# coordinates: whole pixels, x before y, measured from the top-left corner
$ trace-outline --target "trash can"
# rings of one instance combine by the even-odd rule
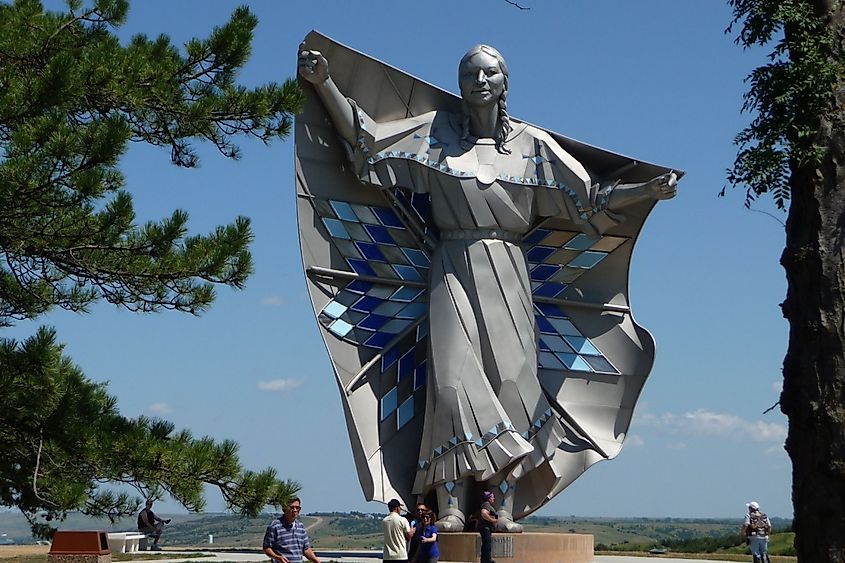
[[[78,530],[57,530],[54,535],[48,558],[48,563],[111,563],[112,559],[106,531]]]

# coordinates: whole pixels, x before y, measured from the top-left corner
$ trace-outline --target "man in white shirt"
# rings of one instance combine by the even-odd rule
[[[397,499],[393,499],[388,502],[389,515],[383,519],[382,524],[384,536],[384,546],[383,561],[408,561],[407,542],[411,536],[411,529],[408,520],[400,515],[401,502]]]
[[[767,550],[769,535],[772,529],[771,524],[766,514],[760,511],[759,505],[755,500],[746,505],[748,509],[741,531],[741,534],[746,537],[752,554],[754,563],[769,563],[769,558]]]

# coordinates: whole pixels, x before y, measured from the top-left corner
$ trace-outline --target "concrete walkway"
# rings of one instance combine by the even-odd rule
[[[247,553],[203,552],[192,551],[180,552],[185,555],[190,555],[192,559],[186,559],[177,555],[179,552],[169,551],[158,551],[150,553],[164,554],[168,555],[173,554],[172,558],[162,559],[150,559],[156,563],[225,563],[257,562],[261,561],[265,563],[268,561],[267,556],[262,553],[252,552]],[[331,552],[316,551],[321,561],[337,561],[341,563],[381,563],[381,557],[357,557],[346,552],[342,554]],[[196,557],[197,553],[203,553],[209,557],[200,558]]]
[[[268,559],[263,553],[253,552],[215,552],[189,551],[181,552],[165,550],[154,553],[173,556],[168,558],[151,560],[155,563],[201,563],[209,562],[219,563],[262,562],[266,563]],[[342,563],[380,563],[382,560],[380,556],[382,552],[365,552],[317,550],[317,554],[323,562],[334,561]],[[192,559],[180,558],[178,554],[191,555]],[[199,552],[209,557],[195,558]]]
[[[268,562],[267,557],[260,553],[254,552],[199,552],[195,551],[187,552],[180,552],[162,551],[161,554],[173,554],[173,558],[161,559],[154,559],[155,563],[200,563],[209,562],[220,563],[227,562],[231,563],[248,562]],[[334,561],[342,563],[382,563],[379,552],[371,552],[329,551],[317,550],[317,554],[323,562]],[[594,557],[593,563],[644,563],[649,560],[665,563],[732,563],[723,561],[681,559],[650,556],[637,557],[631,556],[612,556],[603,555]],[[180,558],[178,554],[189,554],[194,555],[198,553],[207,553],[210,557],[186,559]],[[528,563],[540,563],[538,562],[524,562]]]
[[[594,556],[593,563],[644,563],[648,560],[666,563],[733,563],[717,560],[699,560],[685,559],[667,558],[663,556],[645,556],[641,557],[625,556]]]

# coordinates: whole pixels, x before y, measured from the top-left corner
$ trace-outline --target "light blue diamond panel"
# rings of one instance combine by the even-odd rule
[[[597,238],[592,238],[583,233],[545,229],[536,229],[522,240],[528,261],[533,295],[541,297],[558,298],[572,282],[578,279],[581,275],[597,266],[612,252],[628,240],[627,238],[608,236]]]
[[[618,375],[620,373],[593,343],[583,335],[559,306],[554,304],[535,302],[535,317],[540,333],[538,344],[538,357],[539,367],[545,369],[600,373]]]
[[[536,154],[532,156],[530,155],[523,155],[523,159],[529,160],[539,167],[541,165],[545,163],[554,163],[554,160],[550,160],[543,156],[544,155]]]

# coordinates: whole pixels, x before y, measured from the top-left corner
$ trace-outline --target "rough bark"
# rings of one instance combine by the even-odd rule
[[[840,70],[835,92],[836,104],[833,114],[822,118],[816,143],[829,149],[821,162],[808,165],[791,162],[791,203],[787,223],[786,247],[781,259],[788,279],[788,293],[782,309],[790,324],[789,346],[784,362],[784,385],[781,401],[782,411],[790,418],[786,448],[793,464],[793,484],[794,526],[799,561],[808,563],[845,562],[845,247],[845,121],[845,77]],[[836,52],[830,54],[835,65],[842,69],[841,53],[845,52],[845,0],[811,0],[818,14],[837,39]]]

